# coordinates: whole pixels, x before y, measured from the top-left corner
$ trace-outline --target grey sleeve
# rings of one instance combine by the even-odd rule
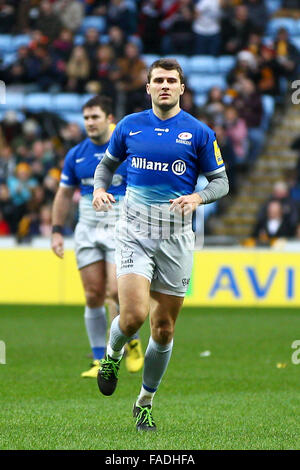
[[[229,190],[229,184],[227,175],[225,169],[224,171],[208,176],[206,176],[209,182],[207,186],[202,190],[197,193],[201,196],[204,205],[215,201],[219,199],[228,194]]]
[[[116,160],[111,158],[106,154],[104,156],[96,168],[94,176],[94,189],[103,188],[107,190],[111,184],[113,175],[122,162]]]

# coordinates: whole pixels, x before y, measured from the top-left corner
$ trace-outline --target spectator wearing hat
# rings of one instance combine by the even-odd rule
[[[246,78],[253,80],[255,80],[257,73],[257,59],[251,51],[245,50],[241,50],[237,55],[237,61],[235,66],[229,73],[227,77],[227,81],[229,85],[238,90],[239,86],[239,80]]]

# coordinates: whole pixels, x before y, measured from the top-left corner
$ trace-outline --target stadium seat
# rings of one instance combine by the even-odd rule
[[[33,93],[25,96],[24,103],[24,107],[34,112],[43,111],[50,111],[52,108],[52,101],[51,97],[52,96],[47,93]]]
[[[207,95],[205,94],[196,94],[194,99],[196,106],[197,106],[201,107],[205,105],[207,99]]]
[[[5,67],[9,66],[14,62],[15,62],[17,58],[17,54],[14,52],[8,52],[3,55],[2,63]]]
[[[269,35],[273,37],[275,36],[279,28],[283,27],[284,28],[288,31],[291,36],[299,34],[298,33],[298,26],[297,21],[291,18],[272,18],[268,24],[267,29],[267,35]]]
[[[141,57],[142,59],[145,63],[147,67],[151,67],[150,66],[154,61],[159,59],[160,57],[160,56],[152,54],[143,54]]]
[[[228,56],[224,55],[217,58],[218,70],[221,74],[226,74],[234,67],[236,60],[237,59],[233,56]]]
[[[199,56],[194,56],[189,59],[189,65],[188,63],[190,73],[205,73],[214,74],[218,72],[217,67],[217,60],[215,57],[211,56],[201,56],[197,55]]]
[[[171,58],[177,60],[181,66],[185,75],[188,75],[190,72],[189,63],[189,59],[187,56],[183,55],[172,54],[168,54],[168,56],[166,57]]]
[[[296,37],[291,38],[291,40],[292,44],[299,50],[300,53],[300,36],[296,36]]]
[[[269,126],[270,120],[274,112],[275,106],[275,101],[273,97],[269,95],[264,95],[262,96],[263,110],[263,115],[261,124],[261,128],[266,131],[267,130]]]
[[[72,111],[76,111],[80,110],[81,106],[81,102],[78,94],[74,93],[58,93],[52,97],[51,109],[56,112],[58,111],[67,112]]]
[[[79,125],[81,129],[84,129],[84,122],[83,117],[81,112],[79,113],[59,113],[60,117],[64,120],[69,123],[75,123]]]
[[[188,85],[193,89],[196,94],[201,94],[205,93],[211,88],[215,86],[222,88],[222,89],[226,87],[226,81],[224,77],[218,74],[214,75],[210,75],[208,76],[196,74],[191,74],[188,78]]]
[[[23,35],[18,35],[13,38],[12,41],[14,50],[16,51],[22,46],[28,46],[31,41],[31,39],[30,35],[22,34]]]
[[[76,34],[74,38],[74,44],[75,46],[82,45],[84,41],[84,36],[80,34]]]
[[[271,16],[275,12],[282,7],[282,0],[265,0],[265,4],[268,11]]]
[[[130,35],[128,38],[128,42],[134,43],[138,48],[140,53],[143,51],[143,43],[140,37],[139,37],[135,35]]]
[[[79,100],[80,104],[79,103],[79,108],[76,109],[78,110],[76,111],[81,110],[81,109],[87,101],[95,96],[95,94],[86,94],[82,95],[77,95],[79,96]]]
[[[80,27],[80,33],[85,34],[86,30],[90,28],[92,28],[97,29],[100,33],[104,33],[106,30],[106,20],[104,17],[100,16],[88,16],[84,18]]]
[[[14,52],[12,35],[4,34],[2,35],[0,35],[0,51],[4,53],[7,52]]]
[[[22,112],[18,111],[16,111],[16,115],[18,122],[23,122],[25,120],[25,116]],[[0,116],[0,120],[1,122],[4,118],[8,110],[4,110],[2,105],[1,104]]]
[[[5,109],[20,110],[24,107],[24,95],[23,93],[13,92],[7,92],[6,95],[6,103],[5,105],[1,105],[1,107],[5,107]]]

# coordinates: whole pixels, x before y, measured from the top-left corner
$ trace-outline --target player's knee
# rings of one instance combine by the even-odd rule
[[[107,298],[111,299],[115,302],[118,303],[118,294],[117,287],[113,288],[110,288],[107,293]]]
[[[156,324],[152,324],[151,329],[151,334],[154,340],[158,342],[160,344],[167,344],[171,342],[173,338],[174,334],[174,327],[172,323],[166,322],[161,322]]]
[[[120,320],[120,327],[124,334],[129,337],[136,333],[141,326],[142,326],[144,317],[140,315],[135,312],[122,312]]]
[[[86,302],[87,304],[90,308],[95,308],[104,303],[104,295],[96,290],[96,289],[91,288],[86,290],[85,291]]]

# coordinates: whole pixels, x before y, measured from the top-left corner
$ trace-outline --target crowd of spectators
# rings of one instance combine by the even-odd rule
[[[236,66],[228,72],[226,89],[214,87],[209,91],[206,103],[201,107],[196,106],[194,94],[188,83],[182,99],[182,108],[206,123],[215,130],[228,172],[232,195],[237,191],[237,174],[248,170],[255,161],[263,146],[266,132],[262,95],[277,97],[282,93],[281,78],[292,79],[295,75],[299,59],[298,51],[291,43],[286,30],[281,29],[272,43],[265,45],[263,39],[269,16],[264,0],[40,0],[0,0],[0,34],[29,34],[31,38],[29,45],[20,47],[15,61],[11,65],[1,67],[1,75],[8,88],[31,92],[40,91],[49,92],[102,93],[113,98],[115,113],[121,108],[123,115],[149,108],[149,99],[145,92],[147,70],[141,54],[156,54],[166,56],[170,54],[197,55],[231,55],[237,57]],[[16,234],[20,241],[34,235],[48,235],[51,227],[51,204],[59,182],[65,152],[84,137],[82,130],[77,124],[64,122],[59,118],[46,113],[35,115],[25,111],[25,120],[21,123],[16,112],[8,111],[0,124],[0,235]],[[81,30],[82,22],[87,15],[105,19],[105,30],[101,32],[93,27]],[[74,223],[74,213],[66,230],[71,233]],[[76,192],[73,201],[79,200]],[[83,39],[78,42],[78,33]]]

